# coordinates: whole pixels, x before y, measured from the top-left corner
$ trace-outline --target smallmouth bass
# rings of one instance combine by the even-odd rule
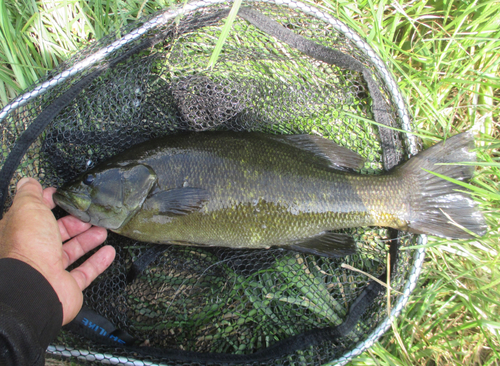
[[[425,169],[461,180],[469,179],[473,172],[473,166],[434,165],[440,163],[475,161],[475,154],[469,151],[473,144],[472,133],[459,134],[420,153],[389,172],[379,175],[364,175],[353,172],[364,162],[358,154],[318,136],[308,135],[276,135],[248,132],[199,132],[173,135],[139,144],[83,174],[74,181],[58,189],[54,196],[55,203],[81,220],[131,238],[146,242],[241,248],[266,248],[278,246],[325,256],[345,256],[355,252],[357,246],[349,235],[331,232],[338,229],[365,226],[381,226],[451,238],[471,238],[470,234],[450,222],[449,216],[458,224],[479,235],[485,234],[486,225],[473,200],[466,193],[455,191],[463,188],[429,173]]]

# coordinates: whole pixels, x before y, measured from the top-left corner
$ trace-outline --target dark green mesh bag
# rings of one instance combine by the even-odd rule
[[[85,170],[141,141],[182,131],[222,130],[255,131],[277,134],[319,134],[363,155],[367,161],[361,172],[373,175],[401,163],[418,150],[412,136],[383,126],[411,131],[410,119],[396,83],[377,55],[359,36],[327,12],[296,1],[244,1],[216,63],[208,68],[209,61],[231,6],[221,1],[200,1],[140,21],[82,51],[6,107],[0,114],[2,137],[1,197],[5,211],[10,205],[16,182],[23,176],[34,176],[45,186],[59,186]],[[138,242],[110,233],[107,243],[115,246],[118,255],[113,265],[85,291],[84,310],[47,350],[51,355],[75,361],[133,365],[196,365],[343,364],[369,347],[389,328],[385,287],[353,267],[387,283],[389,268],[391,286],[403,294],[391,293],[392,317],[398,316],[416,283],[425,252],[399,249],[406,246],[424,243],[426,238],[383,228],[372,227],[347,230],[357,240],[358,254],[343,258],[331,259],[279,249],[253,250],[209,249],[170,245],[161,246]]]

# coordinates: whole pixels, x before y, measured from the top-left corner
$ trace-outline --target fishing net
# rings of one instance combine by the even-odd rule
[[[405,132],[412,128],[404,102],[392,77],[378,56],[358,35],[326,11],[295,1],[244,1],[215,63],[208,66],[232,5],[220,1],[202,1],[165,11],[126,27],[84,49],[1,111],[2,147],[0,181],[4,211],[10,206],[16,183],[23,176],[35,177],[45,186],[59,186],[102,161],[142,141],[182,131],[228,130],[257,131],[273,134],[314,134],[323,136],[364,156],[367,162],[359,172],[372,175],[387,170],[415,154],[419,145]],[[267,250],[243,250],[145,244],[110,233],[107,242],[115,247],[118,255],[113,265],[84,292],[84,308],[76,321],[62,331],[48,351],[50,355],[80,362],[137,365],[165,364],[172,365],[237,364],[318,365],[330,362],[342,364],[369,347],[389,326],[387,292],[374,278],[387,282],[397,291],[390,294],[391,315],[397,317],[416,283],[424,252],[400,249],[424,241],[426,237],[375,227],[344,230],[355,238],[359,250],[355,255],[333,259],[274,248]]]

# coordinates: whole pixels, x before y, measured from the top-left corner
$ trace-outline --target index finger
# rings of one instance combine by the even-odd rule
[[[84,232],[91,228],[92,225],[90,223],[86,223],[73,216],[69,215],[58,220],[59,229],[61,236],[62,243],[63,242]]]

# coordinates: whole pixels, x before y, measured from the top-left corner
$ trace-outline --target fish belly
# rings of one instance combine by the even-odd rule
[[[169,215],[151,211],[141,210],[123,227],[116,232],[138,240],[157,243],[172,243],[230,247],[235,248],[267,248],[271,246],[287,246],[303,239],[313,237],[325,232],[339,229],[374,225],[398,227],[404,226],[404,221],[396,214],[391,206],[397,206],[399,201],[400,209],[406,210],[397,194],[390,194],[388,187],[384,188],[389,182],[381,182],[379,177],[367,177],[329,172],[332,176],[327,182],[300,178],[300,181],[291,179],[285,184],[273,180],[274,188],[262,190],[257,181],[253,190],[250,185],[240,189],[212,188],[210,192],[211,199],[200,210],[181,215]]]

